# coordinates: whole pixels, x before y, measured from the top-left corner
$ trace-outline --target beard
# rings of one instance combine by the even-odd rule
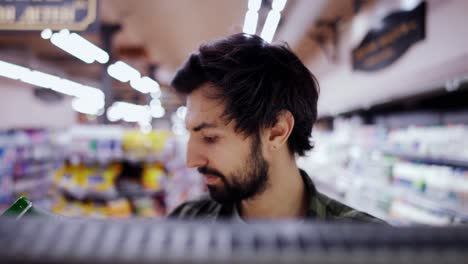
[[[211,198],[221,204],[236,203],[242,200],[251,199],[264,192],[268,184],[268,171],[269,165],[262,155],[261,146],[261,142],[259,136],[255,136],[251,145],[251,150],[245,163],[247,165],[243,168],[238,169],[227,177],[218,171],[214,169],[206,167],[202,167],[198,168],[198,171],[203,174],[208,174],[219,177],[223,183],[218,186],[208,185],[208,188]]]

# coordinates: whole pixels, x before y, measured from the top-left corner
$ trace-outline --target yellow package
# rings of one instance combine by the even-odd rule
[[[58,214],[62,214],[62,213],[67,205],[67,201],[61,196],[59,196],[55,201],[51,208],[51,212]]]
[[[144,157],[150,155],[157,156],[164,148],[170,135],[170,133],[166,131],[153,131],[147,134],[144,134],[137,130],[133,130],[131,131],[125,131],[123,138],[123,147],[126,153],[138,157]]]
[[[164,170],[162,165],[158,164],[145,164],[142,177],[142,184],[144,188],[144,189],[152,191],[160,191],[162,188],[160,184],[160,181],[163,176],[164,178]]]
[[[150,140],[151,144],[152,152],[160,153],[164,148],[166,145],[168,137],[169,139],[170,134],[166,131],[152,131],[154,132],[148,134],[147,137]]]
[[[116,218],[127,218],[131,216],[132,216],[132,211],[130,203],[127,199],[121,199],[110,201],[108,203],[108,213],[109,217]]]

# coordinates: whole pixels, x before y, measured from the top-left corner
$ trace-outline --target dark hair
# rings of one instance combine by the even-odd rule
[[[294,127],[288,141],[288,147],[291,153],[296,153],[301,156],[313,147],[310,141],[312,128],[317,116],[317,104],[319,89],[317,80],[314,76],[292,52],[287,45],[270,45],[258,36],[245,34],[235,34],[211,43],[201,45],[198,52],[192,54],[177,73],[172,82],[177,92],[184,94],[190,93],[205,83],[211,83],[218,89],[217,98],[223,100],[225,104],[224,116],[230,121],[234,119],[237,123],[235,129],[249,135],[259,132],[261,128],[272,127],[277,121],[278,114],[284,110],[290,111],[294,117],[295,122]]]

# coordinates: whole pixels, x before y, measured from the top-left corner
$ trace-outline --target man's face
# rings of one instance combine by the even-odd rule
[[[236,202],[251,198],[265,190],[268,183],[268,162],[263,158],[261,139],[257,136],[246,136],[234,131],[235,121],[228,123],[222,116],[224,109],[224,104],[218,100],[212,99],[207,96],[213,93],[213,87],[206,83],[187,96],[187,109],[186,126],[190,133],[190,138],[187,151],[187,167],[197,168],[202,175],[212,198],[221,203]]]

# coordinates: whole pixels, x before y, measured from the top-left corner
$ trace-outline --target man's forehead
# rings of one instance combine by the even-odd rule
[[[188,129],[190,129],[203,123],[211,124],[215,124],[219,126],[223,124],[223,120],[224,104],[218,100],[211,98],[207,97],[201,88],[194,91],[189,95],[187,97],[187,106],[186,125]]]

